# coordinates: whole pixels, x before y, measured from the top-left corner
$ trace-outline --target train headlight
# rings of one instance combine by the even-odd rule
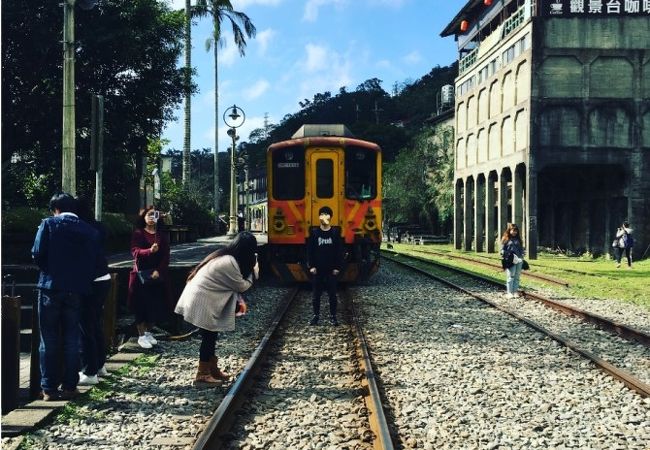
[[[376,229],[377,227],[376,220],[375,222],[374,218],[369,218],[364,222],[364,226],[368,231],[372,231]]]
[[[285,230],[286,226],[286,221],[282,211],[279,207],[273,217],[272,226],[274,231],[279,233]]]
[[[377,229],[377,225],[376,216],[372,208],[370,206],[365,216],[365,219],[363,225],[365,229],[369,231],[373,231]]]
[[[282,232],[285,228],[285,224],[283,220],[279,219],[274,219],[273,226],[274,231],[278,232]]]

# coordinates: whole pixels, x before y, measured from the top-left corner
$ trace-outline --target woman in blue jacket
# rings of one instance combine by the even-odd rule
[[[519,295],[518,292],[520,282],[520,278],[523,262],[525,252],[518,227],[515,223],[509,224],[502,237],[502,247],[501,251],[502,259],[502,264],[506,274],[506,286],[507,292],[506,297],[510,299]]]

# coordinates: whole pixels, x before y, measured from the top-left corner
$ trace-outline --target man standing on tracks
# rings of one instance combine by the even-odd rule
[[[79,380],[80,350],[80,330],[81,296],[91,294],[99,246],[99,233],[75,214],[77,210],[77,202],[69,193],[57,193],[51,198],[49,206],[54,216],[43,220],[38,229],[32,249],[32,256],[40,271],[38,283],[38,315],[40,331],[40,361],[42,397],[45,401],[71,398],[78,394],[77,385]],[[63,363],[63,376],[60,375],[61,360]],[[63,350],[63,359],[60,354],[60,346]],[[63,391],[58,390],[60,383]]]
[[[320,300],[323,290],[327,290],[329,298],[330,318],[332,326],[337,326],[337,277],[340,272],[343,260],[342,251],[343,247],[339,229],[331,227],[330,223],[333,213],[330,207],[325,206],[319,209],[320,226],[313,229],[307,243],[307,265],[312,276],[313,288],[313,295],[312,302],[314,315],[309,324],[318,325],[320,314]]]

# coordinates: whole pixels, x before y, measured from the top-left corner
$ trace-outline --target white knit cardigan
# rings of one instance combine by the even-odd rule
[[[229,255],[225,255],[216,258],[205,265],[198,272],[186,285],[175,308],[175,312],[183,316],[184,320],[198,327],[212,331],[230,331],[235,329],[235,312],[238,293],[244,292],[253,285],[253,275],[244,280],[235,258]]]

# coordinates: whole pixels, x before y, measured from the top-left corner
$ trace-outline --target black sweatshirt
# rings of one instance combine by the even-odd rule
[[[332,227],[329,230],[325,231],[318,227],[312,229],[311,235],[307,241],[307,264],[309,268],[316,267],[318,275],[330,272],[335,269],[341,270],[343,259],[343,251],[342,239],[338,228]]]

